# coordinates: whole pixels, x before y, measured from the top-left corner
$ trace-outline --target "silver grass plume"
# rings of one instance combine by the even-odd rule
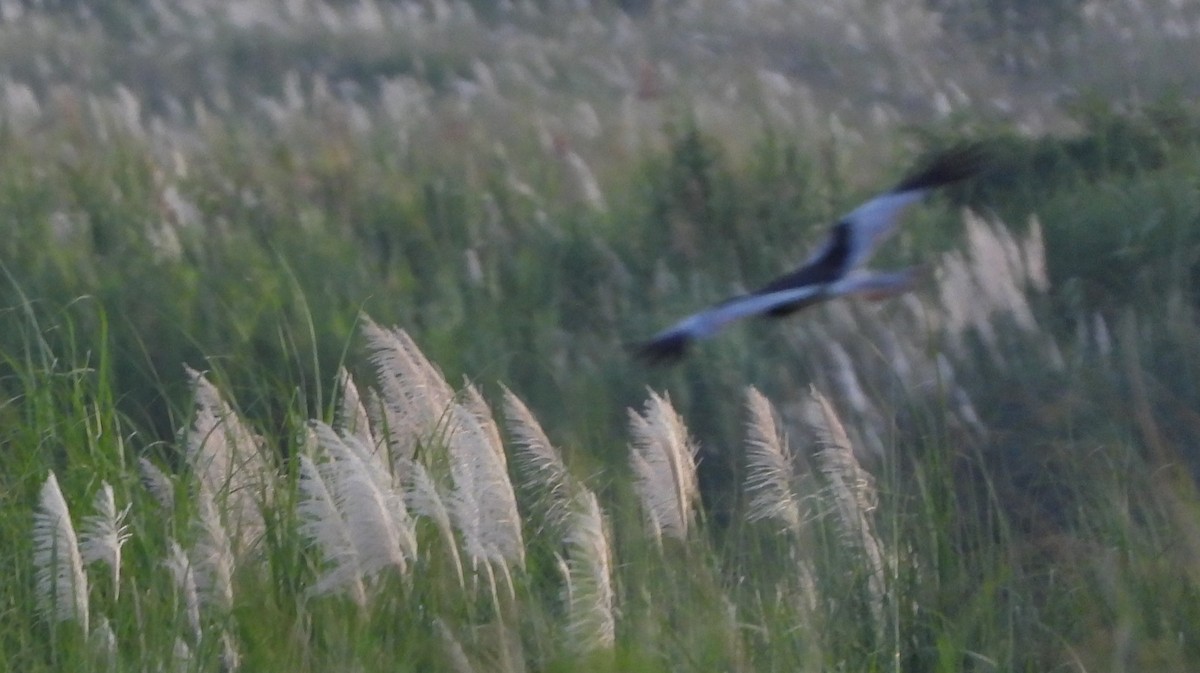
[[[820,392],[812,387],[806,414],[807,422],[816,432],[823,448],[816,455],[818,464],[828,483],[827,487],[834,505],[840,525],[852,550],[862,556],[868,567],[867,579],[871,610],[877,625],[882,629],[885,594],[885,568],[882,544],[875,534],[870,515],[878,503],[873,477],[859,465],[847,434],[831,404]]]
[[[174,485],[171,479],[159,468],[145,457],[140,457],[139,462],[139,468],[141,472],[143,484],[163,509],[174,510]]]
[[[463,405],[475,418],[479,424],[480,429],[485,433],[488,446],[492,448],[501,464],[507,469],[507,460],[498,426],[495,421],[489,405],[476,387],[468,382],[463,389]]]
[[[567,522],[571,515],[572,494],[576,489],[572,478],[559,452],[552,444],[536,419],[522,400],[510,390],[504,388],[504,412],[508,430],[514,441],[514,455],[517,471],[525,487],[535,495],[534,505],[543,527],[559,534],[566,529]]]
[[[497,446],[498,434],[479,421],[479,413],[459,404],[452,405],[447,438],[451,476],[454,482],[450,511],[463,538],[467,553],[474,565],[485,559],[504,561],[506,571],[508,563],[524,568],[524,546],[520,519],[511,482],[508,476],[502,446]]]
[[[97,620],[97,624],[93,627],[89,636],[89,643],[98,659],[104,662],[104,670],[117,671],[117,643],[115,634],[108,619],[101,615]]]
[[[450,555],[460,586],[465,588],[464,572],[450,514],[429,473],[421,463],[413,462],[405,465],[404,470],[407,480],[405,491],[405,499],[408,506],[412,511],[433,521],[437,528]]]
[[[88,586],[74,528],[71,522],[68,507],[54,473],[50,472],[41,490],[39,506],[34,516],[33,538],[34,544],[34,563],[39,609],[48,621],[77,621],[83,632],[88,634]]]
[[[119,596],[121,560],[121,548],[130,537],[123,522],[129,511],[129,505],[119,512],[116,508],[113,490],[110,484],[102,482],[101,488],[96,494],[93,506],[96,514],[84,518],[80,533],[80,553],[85,564],[101,561],[109,566],[112,576],[114,597]]]
[[[192,629],[194,636],[198,641],[202,634],[200,618],[200,601],[191,561],[184,549],[178,542],[172,539],[169,543],[168,554],[164,564],[170,572],[177,588],[188,623]]]
[[[801,522],[800,500],[793,489],[792,483],[795,476],[794,456],[788,448],[786,439],[777,428],[775,417],[771,403],[755,387],[748,387],[746,393],[746,406],[749,417],[747,424],[747,457],[746,492],[749,499],[748,510],[748,521],[774,520],[783,525],[785,529],[794,532],[799,530]]]
[[[973,263],[973,269],[977,286],[982,292],[980,299],[992,310],[1005,312],[1013,318],[1016,325],[1030,333],[1036,332],[1038,328],[1024,291],[1030,280],[1023,252],[1008,228],[997,222],[989,223],[978,215],[966,210],[964,217],[968,247]]]
[[[1046,263],[1044,239],[1039,218],[1035,215],[1030,216],[1029,228],[1026,238],[1021,243],[1027,281],[1034,290],[1041,292],[1046,292],[1051,288]]]
[[[260,504],[271,502],[275,478],[273,469],[267,462],[265,440],[248,429],[212,384],[201,374],[189,368],[187,372],[192,379],[194,390],[195,417],[187,441],[187,459],[199,482],[219,506],[223,525],[228,530],[235,552],[242,553],[257,545],[265,530]]]
[[[237,648],[237,641],[231,632],[223,628],[220,635],[221,666],[220,670],[224,673],[234,673],[241,668],[241,655]]]
[[[1044,333],[1038,327],[1027,297],[1028,290],[1045,291],[1049,286],[1040,224],[1033,218],[1026,239],[1019,241],[999,222],[990,222],[969,211],[964,211],[967,239],[966,250],[945,254],[938,266],[938,275],[942,321],[956,351],[963,352],[965,332],[972,330],[980,337],[993,361],[1002,367],[1005,363],[994,321],[996,315],[1006,315],[1026,336],[1037,337]],[[1051,367],[1062,368],[1061,356],[1054,341],[1043,338],[1042,348]]]
[[[373,454],[354,437],[349,435],[340,436],[328,425],[315,421],[310,426],[326,459],[322,462],[312,461],[325,493],[316,488],[317,482],[310,479],[307,490],[302,494],[310,515],[338,513],[338,517],[321,521],[310,518],[305,525],[310,536],[319,543],[335,544],[348,539],[352,544],[360,573],[364,577],[370,577],[387,567],[395,567],[402,573],[407,570],[408,560],[416,557],[416,541],[412,521],[405,506],[402,494],[392,488],[390,475],[381,472],[382,466],[367,459]],[[327,558],[345,557],[337,548],[322,549]],[[317,503],[319,497],[329,498],[325,502]]]
[[[192,670],[192,650],[182,638],[177,637],[173,647],[169,670],[173,672],[186,673]]]
[[[614,594],[612,583],[612,561],[607,526],[596,496],[591,491],[585,491],[576,498],[577,505],[570,518],[570,527],[564,540],[568,549],[568,559],[565,564],[566,568],[568,625],[567,632],[571,645],[581,652],[612,649],[615,641]]]
[[[196,539],[189,550],[192,572],[198,595],[203,603],[227,611],[233,606],[233,588],[232,579],[236,563],[233,542],[225,527],[217,504],[207,486],[202,481],[198,486],[195,501],[196,513],[192,524],[198,530]]]
[[[476,673],[475,669],[468,658],[460,641],[442,618],[438,617],[434,621],[435,628],[445,647],[445,652],[454,673]]]
[[[338,425],[345,433],[352,434],[364,445],[373,449],[377,448],[376,440],[372,433],[372,429],[367,411],[357,387],[351,375],[344,367],[340,367],[337,375],[338,385],[341,392],[341,401],[337,419]]]
[[[357,605],[365,606],[366,598],[358,556],[350,531],[337,507],[336,500],[325,483],[320,471],[308,456],[303,454],[299,456],[300,466],[300,498],[297,508],[300,534],[315,542],[322,555],[327,568],[312,587],[307,590],[308,595],[326,594],[338,589],[343,589]]]
[[[652,532],[682,539],[686,538],[694,513],[693,509],[698,497],[698,488],[695,459],[696,447],[689,437],[682,420],[672,407],[668,398],[651,391],[642,414],[629,410],[632,440],[631,461],[635,476],[635,487],[643,506]]]
[[[368,357],[376,372],[379,389],[382,427],[377,431],[386,433],[393,459],[412,460],[418,442],[429,439],[442,422],[454,398],[454,393],[439,371],[422,353],[404,330],[398,328],[391,330],[382,328],[365,315],[363,321],[363,333],[367,341]]]

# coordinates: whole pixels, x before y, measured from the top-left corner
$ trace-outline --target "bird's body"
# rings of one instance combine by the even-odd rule
[[[808,260],[797,269],[770,282],[755,291],[726,300],[680,321],[639,347],[637,353],[641,358],[653,362],[672,361],[682,356],[694,341],[710,337],[731,322],[751,316],[781,317],[835,297],[858,294],[876,297],[901,293],[911,288],[916,273],[912,269],[895,273],[868,273],[856,271],[894,230],[901,212],[927,195],[931,189],[970,177],[980,169],[983,157],[978,146],[973,145],[942,153],[903,180],[891,190],[867,201],[850,212],[831,227],[827,239]]]

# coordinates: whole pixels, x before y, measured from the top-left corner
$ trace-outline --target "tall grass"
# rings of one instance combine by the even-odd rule
[[[1175,2],[1060,3],[1036,25],[1016,24],[1003,3],[723,3],[691,0],[641,3],[465,2],[124,3],[110,8],[0,3],[0,210],[8,227],[0,246],[0,544],[0,660],[8,670],[732,670],[1192,670],[1200,659],[1200,498],[1196,491],[1200,358],[1196,316],[1198,116],[1192,105],[1195,8]],[[916,294],[880,304],[830,304],[790,322],[739,326],[674,370],[641,370],[622,348],[687,312],[791,268],[836,215],[899,173],[917,153],[966,136],[989,136],[994,170],[914,213],[878,265],[923,263],[930,271]]]

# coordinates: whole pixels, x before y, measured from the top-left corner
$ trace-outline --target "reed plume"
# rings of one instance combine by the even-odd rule
[[[748,387],[746,393],[746,406],[749,417],[746,425],[747,433],[747,460],[746,493],[749,499],[748,508],[749,521],[773,520],[783,525],[788,531],[798,531],[801,521],[800,501],[792,486],[795,475],[794,457],[788,448],[786,439],[778,429],[771,403],[755,387]]]
[[[532,502],[534,510],[541,522],[541,527],[560,535],[566,531],[568,520],[571,516],[572,495],[575,490],[573,480],[559,452],[550,441],[536,419],[522,400],[510,390],[504,388],[504,412],[508,430],[514,441],[514,455],[517,471],[526,490],[534,495]]]
[[[71,522],[69,510],[54,473],[50,472],[41,490],[38,509],[35,513],[33,532],[36,591],[41,612],[49,622],[76,621],[86,635],[89,631],[88,585],[74,527]]]
[[[337,373],[338,387],[341,393],[341,398],[337,418],[337,425],[342,431],[354,435],[363,445],[374,449],[378,446],[372,431],[368,413],[356,384],[349,372],[342,366]]]
[[[352,435],[339,435],[332,427],[314,420],[311,427],[324,458],[321,463],[309,458],[306,478],[302,480],[301,507],[305,517],[303,532],[320,546],[323,554],[333,567],[312,590],[319,593],[350,584],[352,595],[357,593],[353,587],[360,577],[370,577],[389,566],[405,573],[410,559],[416,558],[417,546],[412,520],[407,511],[402,494],[392,487],[391,478],[367,458],[373,454]]]
[[[450,513],[447,509],[443,498],[425,467],[420,463],[413,462],[406,465],[404,471],[406,478],[405,499],[410,509],[420,515],[428,518],[434,522],[450,556],[460,587],[465,585],[464,573]]]
[[[256,546],[264,534],[265,528],[261,506],[271,502],[275,476],[266,456],[265,441],[246,426],[216,388],[200,373],[188,368],[194,390],[195,417],[187,441],[187,461],[197,478],[200,487],[215,503],[214,513],[228,533],[234,553],[241,554]]]
[[[447,440],[450,463],[450,472],[454,483],[450,511],[463,538],[467,553],[474,563],[487,559],[496,559],[524,568],[524,547],[520,518],[502,447],[498,445],[498,433],[480,421],[480,410],[472,411],[461,404],[453,404],[451,411]]]
[[[698,488],[695,460],[697,449],[689,437],[683,422],[671,405],[668,397],[656,395],[652,390],[642,413],[630,410],[629,415],[632,439],[631,462],[635,477],[635,487],[643,506],[648,526],[655,535],[664,535],[685,540],[693,519],[693,508],[698,499]]]
[[[191,560],[182,546],[174,539],[168,541],[168,554],[164,564],[171,574],[180,597],[187,621],[193,632],[194,636],[198,641],[202,634],[202,630],[200,618],[200,600]]]
[[[565,574],[567,585],[568,639],[580,653],[612,648],[615,642],[615,621],[614,612],[615,594],[612,584],[612,557],[605,518],[594,493],[585,490],[575,500],[576,506],[570,517],[570,526],[564,541],[568,549]]]
[[[885,597],[885,564],[882,543],[875,534],[870,514],[876,508],[877,500],[873,477],[859,465],[848,436],[833,407],[820,392],[812,387],[806,411],[807,423],[817,432],[822,448],[816,456],[819,467],[827,482],[827,488],[847,545],[852,552],[862,557],[867,563],[867,591],[870,597],[869,605],[877,626],[882,629]]]
[[[357,605],[363,606],[366,602],[366,595],[362,580],[362,573],[357,551],[348,526],[337,506],[336,499],[327,485],[319,469],[310,457],[302,454],[299,458],[300,468],[299,490],[300,498],[297,507],[300,534],[315,542],[322,555],[326,569],[307,591],[308,595],[320,595],[343,589]]]
[[[110,569],[115,600],[119,596],[121,561],[121,549],[129,537],[128,529],[123,523],[129,511],[129,505],[119,512],[116,508],[113,490],[110,484],[102,481],[101,488],[96,494],[93,507],[97,513],[84,518],[80,535],[80,551],[84,563],[89,564],[99,561],[107,564]]]
[[[363,333],[367,342],[368,358],[375,370],[379,389],[381,432],[386,434],[393,459],[413,460],[418,443],[429,440],[444,419],[454,398],[454,393],[439,371],[421,352],[406,332],[398,328],[390,330],[380,327],[368,317],[363,316]]]

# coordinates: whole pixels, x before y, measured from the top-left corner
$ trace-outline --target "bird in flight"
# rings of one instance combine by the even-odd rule
[[[979,144],[968,144],[939,153],[912,171],[892,189],[867,201],[847,214],[832,226],[825,241],[806,262],[797,269],[770,282],[757,290],[731,298],[685,318],[637,347],[635,353],[639,358],[651,363],[666,363],[680,359],[695,341],[711,337],[731,322],[751,316],[783,317],[807,307],[841,296],[856,295],[878,298],[899,294],[911,289],[916,279],[917,269],[908,269],[897,272],[867,272],[858,270],[895,228],[903,209],[919,201],[935,188],[959,181],[978,173],[984,165],[984,154]]]

